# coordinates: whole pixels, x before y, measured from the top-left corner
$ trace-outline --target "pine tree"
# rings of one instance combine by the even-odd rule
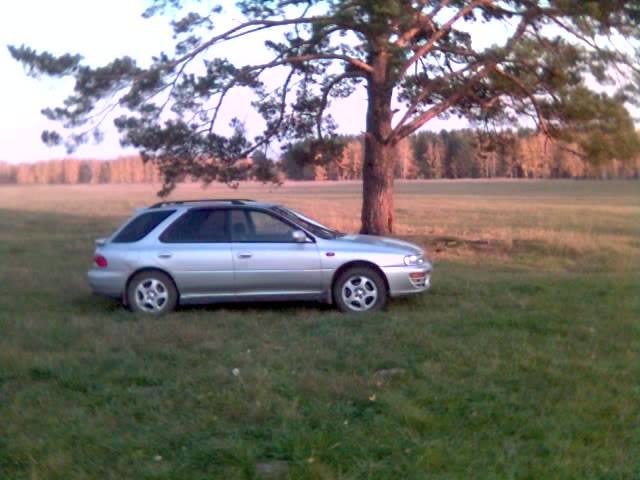
[[[577,146],[580,154],[594,161],[634,158],[640,144],[625,103],[637,93],[637,61],[629,51],[616,50],[608,38],[623,38],[635,43],[639,36],[640,8],[636,0],[330,0],[242,0],[237,3],[244,19],[227,31],[215,31],[218,6],[207,15],[185,10],[191,3],[178,0],[155,0],[145,15],[172,14],[176,43],[174,53],[161,52],[145,67],[126,55],[100,67],[87,66],[79,55],[38,52],[26,46],[9,46],[12,56],[23,63],[31,75],[72,76],[76,81],[73,93],[60,108],[44,109],[45,115],[71,131],[66,138],[58,132],[42,132],[46,144],[65,144],[70,148],[90,139],[96,110],[111,99],[128,113],[114,119],[125,143],[137,147],[146,161],[154,162],[163,174],[164,195],[185,177],[232,183],[245,173],[234,165],[273,141],[316,140],[311,144],[320,156],[337,147],[332,140],[337,125],[326,112],[331,102],[350,95],[361,85],[367,92],[366,134],[364,140],[362,231],[366,233],[388,233],[393,227],[393,186],[396,144],[439,116],[455,115],[486,125],[495,132],[526,120],[548,136]],[[229,90],[238,88],[252,89],[255,94],[255,108],[264,116],[264,131],[251,139],[239,119],[235,119],[229,136],[222,135],[215,122]],[[223,57],[229,41],[267,34],[271,56],[255,64],[235,64]],[[472,41],[470,29],[479,24],[506,33],[492,45]],[[268,89],[264,79],[272,69],[286,70],[281,89]],[[598,84],[622,86],[619,91],[607,94],[594,87]],[[456,161],[447,167],[459,175],[466,166]],[[524,166],[511,165],[511,174],[524,174]],[[400,111],[391,106],[395,97]],[[618,72],[630,72],[624,79]]]

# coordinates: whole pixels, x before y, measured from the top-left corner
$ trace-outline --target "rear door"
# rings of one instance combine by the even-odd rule
[[[322,277],[320,260],[317,245],[311,237],[307,243],[296,242],[293,238],[293,232],[297,227],[264,210],[247,208],[230,209],[230,223],[232,239],[232,248],[236,282],[236,294],[238,299],[253,297],[269,297],[278,298],[314,296],[322,292]]]
[[[227,210],[215,208],[193,208],[181,216],[161,234],[159,238],[161,247],[157,253],[159,264],[173,275],[181,295],[181,300],[216,299],[233,298],[234,290],[234,275]]]

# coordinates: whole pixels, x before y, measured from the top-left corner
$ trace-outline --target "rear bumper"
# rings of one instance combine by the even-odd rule
[[[432,266],[411,266],[381,267],[387,279],[389,286],[389,295],[392,297],[398,297],[420,293],[429,289],[431,285]],[[419,280],[411,279],[411,274]]]
[[[114,298],[122,298],[126,282],[126,274],[123,272],[117,272],[105,270],[92,269],[87,272],[87,281],[93,293]]]

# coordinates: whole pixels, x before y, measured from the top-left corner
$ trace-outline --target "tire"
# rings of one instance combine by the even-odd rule
[[[368,267],[352,267],[341,273],[334,283],[333,288],[333,296],[334,302],[340,311],[347,313],[355,313],[359,314],[373,312],[382,309],[386,304],[388,296],[388,291],[385,282],[379,273],[373,269]]]
[[[178,292],[171,278],[163,272],[157,271],[145,271],[137,274],[130,280],[127,289],[127,303],[130,309],[135,313],[143,313],[148,315],[159,316],[166,314],[174,310],[177,304],[178,298]]]

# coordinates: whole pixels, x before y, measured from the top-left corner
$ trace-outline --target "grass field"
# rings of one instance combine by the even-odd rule
[[[173,479],[236,478],[401,479],[424,478],[640,478],[640,182],[460,182],[412,182],[397,184],[397,234],[425,246],[435,261],[434,288],[426,295],[392,303],[386,311],[360,318],[340,315],[329,307],[311,304],[214,306],[184,309],[159,320],[135,317],[110,300],[91,297],[84,280],[95,238],[108,233],[137,207],[151,203],[156,186],[0,187],[0,479]],[[282,201],[343,230],[358,229],[360,186],[356,183],[289,184],[278,189],[246,184],[237,193],[221,187],[180,186],[175,198],[234,196]]]

